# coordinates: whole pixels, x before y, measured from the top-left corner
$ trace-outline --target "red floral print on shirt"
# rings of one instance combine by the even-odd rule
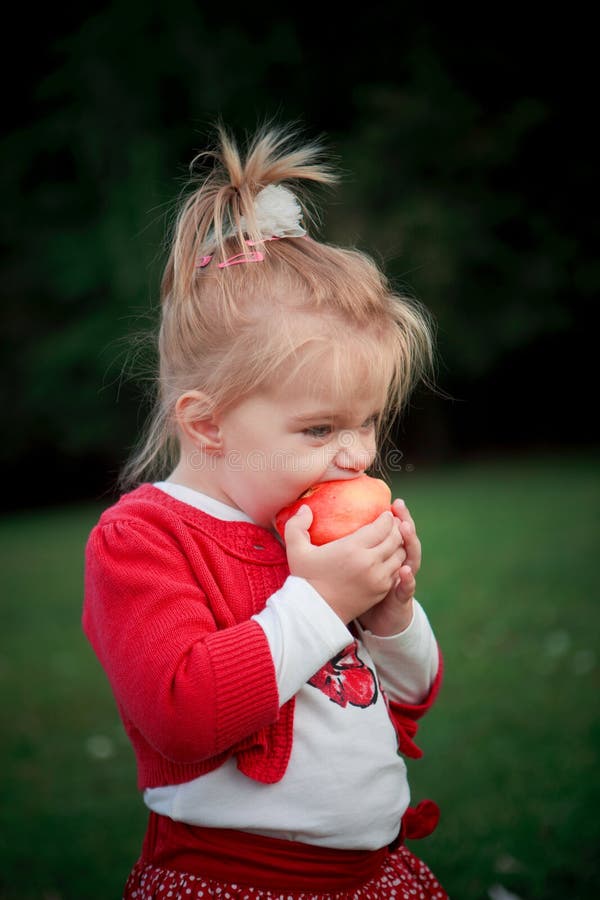
[[[343,707],[349,705],[365,708],[375,703],[378,695],[377,684],[374,672],[358,657],[358,642],[354,641],[321,668],[307,683],[318,688],[333,702]]]

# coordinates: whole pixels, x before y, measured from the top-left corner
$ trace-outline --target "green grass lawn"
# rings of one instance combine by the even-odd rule
[[[428,612],[445,654],[446,678],[439,701],[419,730],[424,759],[408,762],[414,802],[429,796],[441,804],[442,818],[436,834],[410,846],[430,864],[455,900],[486,900],[495,884],[526,900],[585,900],[599,896],[600,780],[598,773],[599,601],[597,583],[599,484],[597,461],[590,455],[479,464],[397,474],[396,494],[405,498],[417,522],[425,553],[417,595]],[[122,732],[106,680],[80,629],[84,543],[101,510],[93,505],[9,516],[0,522],[3,584],[0,672],[2,783],[0,810],[0,899],[10,900],[115,900],[138,853],[147,815],[136,791],[133,755]]]

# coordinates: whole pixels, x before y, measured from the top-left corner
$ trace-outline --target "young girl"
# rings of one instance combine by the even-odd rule
[[[143,850],[127,882],[124,898],[443,898],[447,896],[427,867],[406,848],[403,838],[424,836],[434,829],[438,811],[429,800],[410,810],[404,755],[417,758],[416,721],[434,701],[441,678],[441,659],[428,619],[413,595],[422,549],[404,501],[351,535],[322,546],[312,545],[308,532],[313,515],[306,505],[288,521],[282,541],[273,527],[275,514],[316,482],[357,477],[373,464],[381,431],[432,362],[432,341],[425,312],[394,294],[374,263],[361,253],[317,242],[306,233],[298,192],[306,181],[332,183],[335,175],[317,161],[317,146],[294,146],[284,129],[258,132],[243,161],[232,139],[221,129],[219,149],[203,155],[213,166],[181,208],[163,281],[157,404],[147,437],[125,473],[130,490],[100,517],[87,542],[84,629],[108,676],[137,761],[138,784],[150,813]]]

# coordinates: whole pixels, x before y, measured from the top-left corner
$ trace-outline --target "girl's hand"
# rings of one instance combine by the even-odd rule
[[[402,543],[403,537],[396,518],[389,511],[380,515],[374,522],[362,527],[352,534],[324,545],[312,545],[308,531],[312,521],[312,512],[308,506],[302,506],[296,514],[288,520],[285,529],[286,550],[291,574],[305,578],[319,593],[338,616],[347,624],[381,602],[394,587],[406,556]]]
[[[396,519],[395,522],[403,540],[406,557],[403,564],[398,571],[395,584],[381,602],[360,615],[360,625],[378,636],[388,636],[400,633],[411,624],[413,613],[413,599],[416,586],[415,578],[421,566],[421,544],[418,538],[414,522],[403,500],[396,500],[392,507]]]

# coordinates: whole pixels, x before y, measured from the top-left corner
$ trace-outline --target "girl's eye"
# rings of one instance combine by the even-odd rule
[[[332,430],[332,425],[320,425],[311,427],[304,430],[304,433],[310,437],[317,438],[322,438],[326,437],[330,434]]]

